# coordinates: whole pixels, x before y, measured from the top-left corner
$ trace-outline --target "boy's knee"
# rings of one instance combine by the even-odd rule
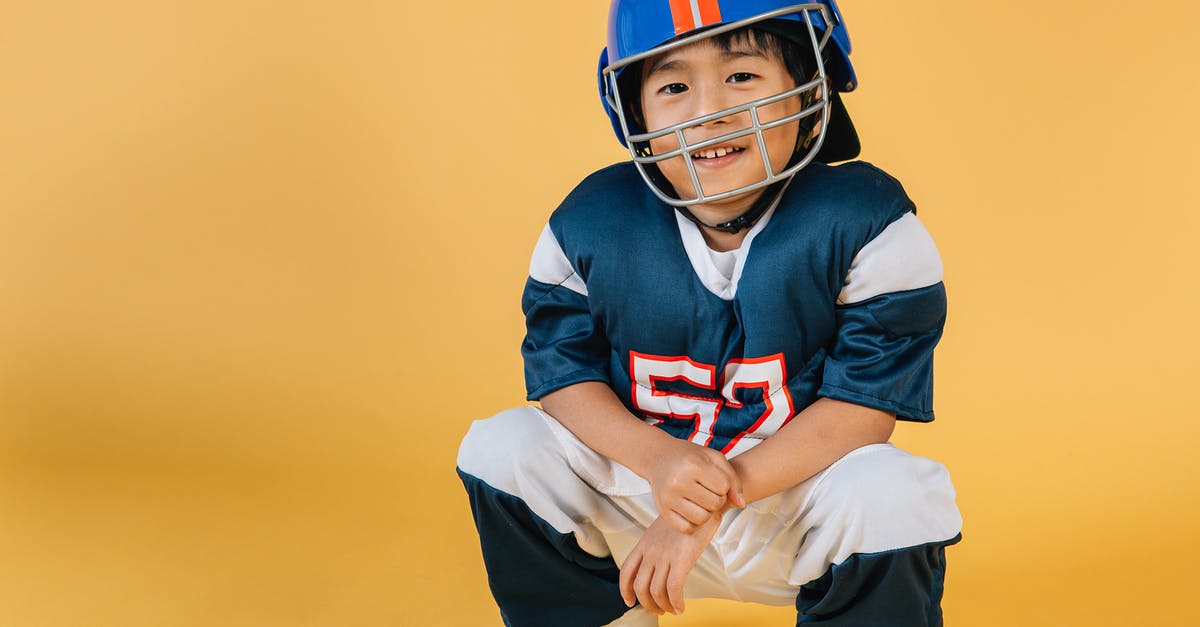
[[[522,476],[539,469],[544,471],[563,458],[560,446],[546,422],[546,418],[534,407],[521,407],[504,411],[490,418],[473,422],[460,446],[457,461],[458,469],[501,489],[513,486],[520,481]]]
[[[955,492],[945,467],[936,461],[912,455],[889,444],[881,444],[856,449],[829,468],[814,496],[813,507],[820,517],[829,519],[860,543],[855,552],[872,552],[889,550],[949,539],[961,530],[961,518],[955,504]]]

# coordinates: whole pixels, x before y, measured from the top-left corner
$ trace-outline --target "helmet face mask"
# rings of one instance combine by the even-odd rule
[[[831,87],[823,54],[837,34],[842,36],[836,45],[844,61],[850,44],[841,25],[836,8],[825,1],[788,5],[776,2],[777,8],[673,35],[665,32],[665,41],[643,46],[630,45],[611,33],[620,28],[622,19],[644,29],[646,5],[665,5],[667,0],[618,0],[614,3],[610,23],[610,44],[601,55],[600,84],[605,106],[620,140],[628,147],[634,163],[654,194],[665,203],[679,208],[706,203],[716,203],[785,181],[818,157],[830,123]],[[642,63],[696,44],[713,45],[713,37],[736,35],[747,28],[760,29],[795,42],[806,59],[789,59],[789,63],[816,69],[809,77],[788,67],[796,79],[793,87],[654,129],[642,129],[646,115],[641,110],[640,76],[623,76],[630,71],[640,73]],[[718,185],[704,186],[704,175],[698,171],[692,155],[730,142],[749,143],[761,160],[762,178],[725,189]],[[790,125],[796,129],[797,139],[790,158],[777,154],[773,160],[767,145]],[[674,178],[687,177],[680,195],[659,171],[660,165],[674,169]],[[686,131],[707,125],[724,127],[722,120],[732,129],[718,135],[690,133],[690,141]],[[856,83],[851,69],[841,85],[852,89]],[[646,33],[636,33],[632,40],[647,39]],[[751,0],[741,4],[762,5],[762,1]],[[787,36],[779,35],[782,25],[789,30]],[[780,109],[789,110],[785,115],[776,115]],[[675,33],[681,32],[676,16]],[[636,93],[629,87],[639,85]],[[659,151],[651,150],[652,141]]]

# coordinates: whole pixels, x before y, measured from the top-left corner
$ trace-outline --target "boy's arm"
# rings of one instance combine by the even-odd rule
[[[777,432],[752,449],[732,459],[731,463],[742,481],[745,500],[751,502],[775,494],[803,482],[827,467],[850,451],[865,445],[887,442],[895,428],[895,415],[884,411],[828,398],[821,398],[800,412]]]
[[[681,532],[690,533],[707,520],[729,502],[740,507],[745,505],[740,480],[728,460],[718,451],[675,438],[633,416],[604,382],[586,381],[561,388],[541,398],[544,409],[594,451],[627,467],[649,481],[660,515]]]
[[[540,399],[543,408],[594,451],[624,465],[645,479],[659,447],[665,445],[667,440],[675,440],[670,435],[637,419],[629,412],[606,384],[598,381],[585,381],[551,392]]]

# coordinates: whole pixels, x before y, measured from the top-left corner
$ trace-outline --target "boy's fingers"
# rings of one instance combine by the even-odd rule
[[[640,551],[634,550],[626,559],[620,568],[619,587],[620,593],[623,600],[627,607],[633,607],[637,600],[633,587],[633,582],[642,560],[642,556]]]
[[[674,612],[667,590],[667,582],[669,571],[669,565],[661,565],[655,569],[654,577],[652,577],[649,590],[654,602],[662,612],[670,611]]]
[[[706,522],[711,515],[710,511],[688,500],[681,500],[673,511],[678,514],[690,524],[691,529],[685,533]]]
[[[701,494],[706,492],[715,496],[719,499],[718,503],[711,511],[715,511],[724,506],[727,499],[739,508],[744,508],[746,504],[742,490],[741,480],[731,466],[726,465],[726,468],[716,475],[705,477],[698,481],[698,488],[688,493],[688,498],[697,503],[709,500]]]
[[[744,496],[742,492],[742,483],[739,477],[734,472],[728,495],[729,500],[736,506],[740,508],[746,507],[746,504]]]
[[[652,564],[646,564],[644,568],[640,568],[635,578],[633,586],[637,599],[646,610],[656,614],[661,614],[662,610],[655,604],[654,600],[649,591],[649,588],[654,568]]]
[[[680,533],[689,534],[697,527],[691,523],[675,511],[670,511],[663,515],[674,529]]]
[[[700,485],[695,485],[693,490],[690,491],[686,498],[707,512],[712,512],[719,511],[724,504],[725,500],[725,496],[716,493]]]
[[[740,482],[737,474],[729,460],[717,451],[713,450],[709,460],[712,462],[712,469],[716,471],[708,473],[707,477],[713,482],[712,486],[705,482],[705,487],[720,495],[725,495],[736,483],[740,488]]]
[[[674,567],[670,569],[666,582],[668,598],[671,606],[676,614],[682,614],[685,608],[682,590],[686,578],[687,570]]]
[[[722,468],[717,472],[709,473],[699,478],[697,481],[702,487],[711,492],[720,496],[725,495],[729,490],[731,478]]]

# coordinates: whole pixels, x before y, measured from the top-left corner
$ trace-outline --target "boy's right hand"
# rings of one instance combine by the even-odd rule
[[[651,486],[653,496],[660,515],[681,533],[690,534],[729,504],[738,507],[746,507],[740,479],[727,459],[718,451],[683,440],[671,439],[658,452],[655,463],[650,467],[647,478]]]

